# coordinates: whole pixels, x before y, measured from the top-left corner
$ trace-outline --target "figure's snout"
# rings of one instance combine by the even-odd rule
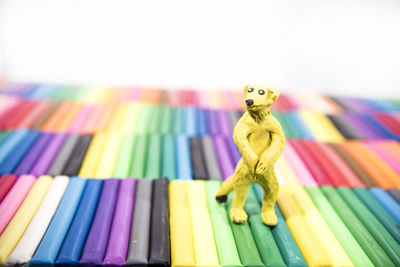
[[[253,105],[254,103],[255,102],[251,99],[248,99],[245,101],[247,106],[249,107]]]

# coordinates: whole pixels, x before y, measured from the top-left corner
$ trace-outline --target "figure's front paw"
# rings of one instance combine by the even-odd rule
[[[230,216],[232,221],[236,223],[245,223],[243,222],[247,221],[247,217],[248,217],[246,213],[243,209],[232,208],[230,212]]]
[[[260,161],[257,166],[256,169],[256,173],[259,174],[266,174],[268,171],[270,167],[271,166],[267,165],[261,161]]]
[[[277,225],[278,221],[277,217],[273,209],[270,210],[262,211],[261,216],[261,218],[264,223],[265,224],[269,226],[273,226]]]

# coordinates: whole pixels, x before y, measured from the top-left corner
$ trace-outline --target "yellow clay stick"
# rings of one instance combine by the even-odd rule
[[[302,119],[307,125],[311,131],[318,141],[327,142],[339,142],[343,140],[343,137],[331,123],[327,121],[328,119],[322,114],[318,112],[306,111],[300,111],[299,114]]]
[[[119,105],[116,110],[113,114],[107,126],[107,130],[110,131],[119,131],[122,127],[123,120],[125,115],[126,115],[126,109],[127,109],[126,105]]]
[[[136,126],[137,121],[141,110],[142,104],[138,103],[139,102],[136,102],[128,104],[126,116],[125,117],[122,126],[121,131],[126,134],[134,133]]]
[[[285,182],[285,184],[289,184],[302,185],[294,172],[292,168],[288,162],[285,156],[282,154],[276,163],[276,167],[280,173],[282,178]]]
[[[332,260],[328,257],[327,253],[318,241],[311,227],[305,219],[300,209],[297,204],[294,200],[290,191],[286,186],[281,186],[280,193],[277,200],[279,206],[285,219],[288,226],[306,261],[309,266],[333,266]]]
[[[332,143],[333,142],[340,142],[344,140],[345,139],[341,133],[339,131],[327,117],[325,114],[319,112],[315,112],[315,116],[318,117],[320,122],[329,134]]]
[[[87,154],[86,154],[81,168],[79,174],[80,177],[92,178],[95,177],[99,165],[99,161],[103,153],[106,140],[108,139],[108,133],[104,132],[100,132],[95,135],[88,149]]]
[[[215,244],[213,231],[207,205],[205,191],[205,186],[204,181],[190,181],[188,184],[188,194],[192,228],[192,232],[194,247],[194,251],[196,263],[196,266],[219,266],[219,262]]]
[[[296,201],[298,206],[304,217],[310,226],[314,233],[320,245],[327,253],[334,266],[354,266],[350,259],[326,223],[310,198],[302,186],[298,185],[292,185],[287,187],[291,190],[293,199]]]
[[[46,194],[52,182],[52,177],[48,176],[41,176],[35,183],[32,187],[25,199],[12,219],[0,237],[0,265],[4,265],[5,261],[17,244],[24,233],[29,224],[40,205]]]
[[[108,133],[108,138],[106,139],[106,143],[101,157],[99,163],[100,161],[95,177],[98,178],[107,178],[112,177],[112,175],[114,171],[115,164],[117,159],[120,146],[122,139],[122,134],[118,132],[113,132],[109,134]]]
[[[169,184],[169,198],[170,220],[171,257],[172,267],[191,267],[196,266],[194,253],[191,221],[187,193],[187,182],[175,180]]]

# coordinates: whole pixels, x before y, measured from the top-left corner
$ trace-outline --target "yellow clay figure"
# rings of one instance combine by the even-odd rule
[[[229,193],[233,190],[234,194],[232,206],[230,213],[231,220],[237,223],[244,223],[247,219],[247,215],[243,209],[245,204],[247,191],[249,186],[254,183],[258,183],[264,189],[261,217],[263,222],[267,225],[277,225],[277,218],[273,208],[277,198],[279,190],[279,185],[274,170],[274,164],[282,153],[285,145],[285,137],[281,126],[275,117],[271,114],[270,107],[278,98],[280,94],[278,90],[274,88],[260,85],[248,85],[244,88],[246,107],[246,111],[235,127],[233,133],[233,138],[242,156],[236,167],[233,175],[224,182],[216,195],[216,200],[220,202],[225,202]]]

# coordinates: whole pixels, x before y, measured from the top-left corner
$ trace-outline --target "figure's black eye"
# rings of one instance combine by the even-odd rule
[[[247,92],[248,91],[249,92],[253,92],[255,90],[252,88],[248,88]]]
[[[264,90],[260,90],[257,92],[261,95],[262,95],[266,92]]]

